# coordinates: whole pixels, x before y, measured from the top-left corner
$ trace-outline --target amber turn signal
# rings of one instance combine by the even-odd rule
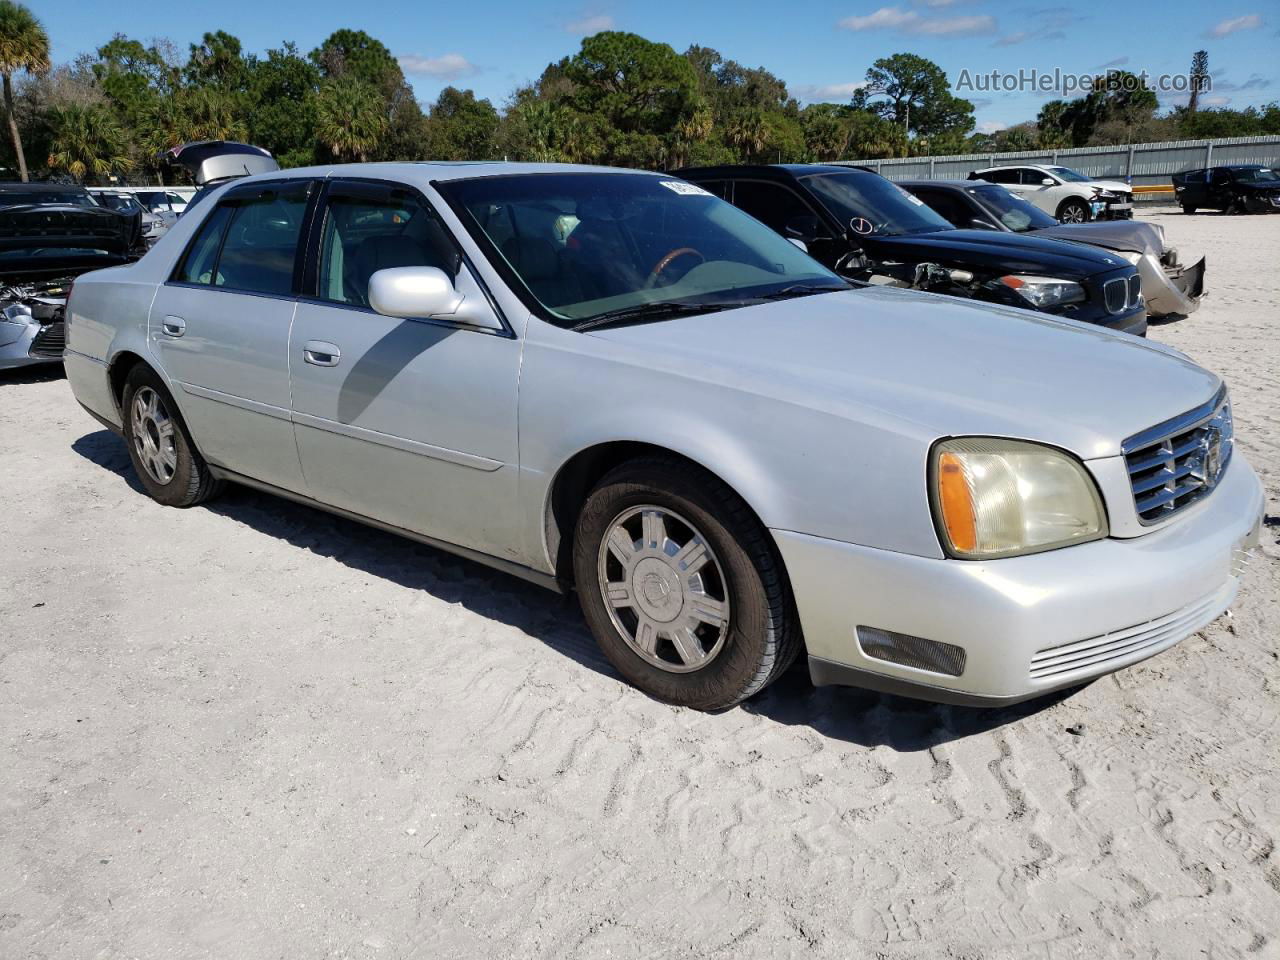
[[[954,550],[961,552],[972,552],[977,546],[977,535],[974,509],[972,497],[960,457],[950,452],[942,452],[938,462],[938,482],[939,504],[945,529]]]

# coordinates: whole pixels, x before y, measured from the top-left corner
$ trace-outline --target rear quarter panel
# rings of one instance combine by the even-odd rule
[[[110,366],[125,352],[138,354],[155,367],[147,336],[149,312],[156,290],[156,283],[135,279],[130,266],[89,273],[77,279],[70,302],[67,352],[64,364],[71,388],[78,401],[99,416],[116,425],[120,425],[120,414],[110,388]]]

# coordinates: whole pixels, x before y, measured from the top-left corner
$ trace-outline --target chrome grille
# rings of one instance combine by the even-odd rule
[[[1139,274],[1135,273],[1127,278],[1118,278],[1110,280],[1103,284],[1103,289],[1105,304],[1108,311],[1113,314],[1118,314],[1137,307],[1141,302],[1141,280]]]
[[[62,357],[65,349],[65,329],[63,321],[56,321],[41,328],[32,340],[29,350],[29,355],[33,357],[52,358]]]
[[[1210,403],[1132,437],[1122,445],[1139,520],[1145,525],[1159,522],[1193,503],[1213,490],[1227,467],[1233,448],[1233,425],[1229,400],[1224,387]]]

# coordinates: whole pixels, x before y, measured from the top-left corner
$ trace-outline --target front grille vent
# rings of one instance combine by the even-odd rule
[[[1141,280],[1139,275],[1135,273],[1127,278],[1117,278],[1106,282],[1103,286],[1103,290],[1106,308],[1111,314],[1120,314],[1137,307],[1141,304]]]
[[[65,325],[61,320],[42,327],[33,338],[29,350],[29,355],[33,357],[52,358],[59,358],[63,356],[66,342],[65,333]]]
[[[1211,403],[1131,437],[1122,446],[1134,497],[1135,507],[1141,522],[1149,525],[1165,519],[1209,494],[1219,482],[1229,463],[1233,448],[1233,427],[1230,403],[1224,387]]]

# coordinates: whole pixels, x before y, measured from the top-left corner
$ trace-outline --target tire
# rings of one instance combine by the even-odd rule
[[[158,375],[147,366],[138,363],[128,375],[123,392],[121,405],[125,441],[134,471],[147,493],[156,501],[167,506],[185,508],[207,500],[221,491],[223,484],[214,477],[192,442],[171,395]]]
[[[1057,219],[1063,223],[1085,223],[1090,221],[1090,212],[1088,206],[1079,199],[1070,198],[1064,201],[1059,207],[1057,213]]]
[[[801,650],[802,640],[794,602],[781,560],[767,531],[739,496],[718,478],[677,458],[653,457],[626,462],[608,473],[588,496],[576,525],[573,552],[575,576],[583,613],[604,654],[628,682],[659,701],[706,711],[730,708],[760,691],[790,666]],[[682,645],[674,639],[694,609],[696,626],[692,644],[686,631]],[[603,584],[613,583],[614,602],[607,601]],[[656,548],[649,534],[659,531],[663,546]],[[693,570],[680,566],[680,557],[692,557]],[[650,526],[653,515],[661,517],[662,527]],[[611,542],[608,536],[619,529],[624,533]],[[619,551],[631,558],[624,567]]]
[[[1183,203],[1182,208],[1183,213],[1187,215],[1192,215],[1196,213],[1197,209],[1196,205],[1184,204]]]

